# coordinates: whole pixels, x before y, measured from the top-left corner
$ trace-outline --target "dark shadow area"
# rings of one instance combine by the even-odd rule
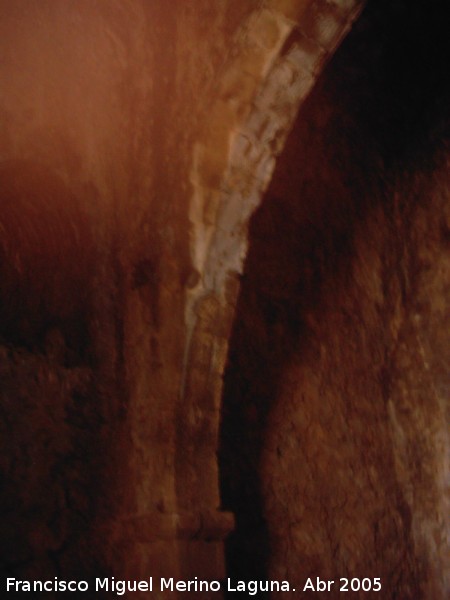
[[[60,177],[49,168],[30,161],[8,161],[0,165],[0,537],[0,570],[5,588],[7,576],[22,580],[84,579],[101,574],[93,530],[98,513],[107,454],[102,451],[101,431],[104,420],[101,410],[98,386],[93,369],[96,363],[92,338],[92,276],[95,266],[94,246],[87,216]],[[15,593],[15,597],[60,597],[60,593]]]
[[[304,105],[278,163],[272,182],[260,208],[252,219],[249,232],[249,249],[241,286],[224,383],[220,460],[223,508],[235,512],[237,525],[227,544],[228,576],[235,580],[265,580],[269,578],[269,561],[275,541],[271,538],[267,523],[261,479],[261,453],[268,431],[268,418],[275,404],[287,365],[299,355],[313,357],[320,352],[315,326],[332,307],[334,298],[347,286],[355,254],[354,235],[377,212],[393,233],[386,251],[394,262],[400,260],[402,239],[408,239],[408,223],[415,206],[410,196],[394,206],[394,189],[400,179],[408,180],[417,171],[430,173],[449,147],[449,43],[443,2],[374,1],[368,3],[360,19],[324,73],[312,94]],[[404,281],[405,288],[414,284]]]
[[[1,273],[0,296],[0,341],[8,345],[42,353],[59,354],[58,359],[68,365],[80,365],[89,362],[88,349],[90,345],[89,320],[91,310],[92,266],[95,262],[92,239],[87,218],[61,179],[47,168],[35,163],[24,161],[9,161],[0,165],[0,196],[1,204],[0,227],[0,265]]]

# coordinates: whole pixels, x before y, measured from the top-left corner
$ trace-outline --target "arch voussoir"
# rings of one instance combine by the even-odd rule
[[[199,276],[197,285],[187,291],[185,309],[186,343],[179,420],[185,424],[182,443],[178,444],[177,475],[178,498],[183,511],[199,504],[206,508],[219,507],[217,453],[222,383],[235,304],[239,288],[238,279],[243,267],[247,249],[247,227],[252,214],[259,205],[272,177],[277,157],[281,152],[300,107],[312,89],[324,67],[351,27],[363,6],[363,2],[352,0],[287,2],[274,0],[252,14],[218,83],[219,95],[209,113],[194,150],[191,171],[192,190],[190,216],[191,226],[191,259]],[[200,479],[208,483],[209,489],[197,484]],[[201,429],[204,435],[196,435]]]

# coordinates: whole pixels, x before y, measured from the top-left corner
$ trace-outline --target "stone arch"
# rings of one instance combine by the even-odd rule
[[[260,5],[241,29],[223,71],[219,74],[214,102],[208,109],[195,146],[190,175],[192,190],[189,211],[191,229],[190,246],[193,274],[191,284],[186,293],[185,316],[186,336],[182,383],[177,420],[176,478],[180,511],[205,513],[213,525],[201,532],[201,537],[220,540],[232,526],[232,516],[215,511],[220,507],[217,455],[222,380],[239,283],[247,248],[247,228],[250,217],[259,204],[271,178],[277,157],[281,151],[299,108],[313,87],[325,65],[349,30],[362,9],[362,1],[272,2]]]
[[[89,1],[27,0],[28,11],[8,0],[0,0],[1,88],[0,185],[7,198],[11,181],[23,189],[16,200],[25,221],[11,203],[0,216],[0,268],[5,275],[0,302],[7,306],[10,324],[0,323],[0,366],[5,459],[15,443],[19,460],[1,463],[12,485],[0,499],[7,531],[1,553],[4,574],[14,567],[17,577],[102,574],[131,579],[168,577],[220,579],[224,575],[223,540],[233,526],[233,515],[222,512],[217,457],[223,374],[238,291],[246,286],[241,270],[247,253],[249,219],[258,208],[277,164],[296,115],[310,89],[317,89],[323,68],[363,6],[357,0],[177,0],[117,0]],[[420,453],[402,432],[415,423],[416,411],[408,411],[410,394],[419,399],[419,414],[438,402],[440,389],[430,396],[424,357],[432,344],[444,348],[440,314],[446,264],[443,252],[434,262],[437,241],[448,243],[448,225],[437,210],[427,226],[429,244],[415,251],[413,236],[420,238],[420,219],[407,238],[392,235],[388,265],[400,264],[399,277],[386,282],[397,301],[386,300],[390,311],[401,310],[398,289],[412,306],[420,307],[408,291],[408,262],[419,257],[424,271],[431,265],[427,282],[436,291],[434,321],[412,321],[400,337],[396,319],[379,328],[388,339],[398,339],[398,352],[388,355],[402,376],[402,361],[411,360],[423,376],[421,390],[406,379],[391,399],[386,371],[378,370],[378,411],[388,407],[397,432],[400,483],[407,495],[415,481],[429,482],[420,454],[433,458],[430,431],[439,431],[438,410],[416,423],[426,423],[426,432],[418,431]],[[402,521],[414,520],[402,493],[383,503],[396,511],[386,514],[381,506],[374,537],[381,549]],[[89,352],[67,361],[62,336],[48,335],[56,324],[64,337],[73,339],[73,323],[79,323]],[[407,201],[396,201],[387,221],[389,233],[414,222]],[[375,0],[380,22],[397,31],[405,30],[403,19],[391,23],[385,10],[408,6],[407,0]],[[415,525],[423,547],[441,532],[429,528],[421,539],[420,528],[435,508],[425,503]],[[359,263],[360,274],[372,294],[362,285],[358,292],[375,303],[384,296]],[[405,63],[414,75],[416,49],[423,41],[420,19]],[[324,435],[320,422],[307,433],[316,449]],[[350,510],[346,522],[350,527],[367,509],[362,501],[357,512]],[[311,251],[319,262],[326,260],[324,244],[318,243]],[[281,438],[282,450],[297,437],[296,427]],[[363,472],[361,490],[370,494],[376,488]],[[360,235],[359,244],[370,255],[372,238]],[[378,332],[373,334],[377,368],[381,365]],[[31,332],[21,324],[23,316],[39,326]],[[300,535],[295,525],[284,539],[289,543]],[[353,167],[361,156],[338,156]],[[305,152],[300,171],[314,167]],[[303,262],[307,284],[316,272]],[[10,419],[25,423],[16,437]],[[399,146],[411,140],[399,128]],[[318,326],[312,315],[304,315],[310,327]],[[398,564],[397,555],[389,555],[388,566]],[[426,78],[426,61],[416,82]],[[350,319],[352,304],[339,317]],[[305,379],[317,384],[312,368]],[[415,354],[408,353],[408,341],[414,341]],[[329,146],[342,148],[338,135]],[[392,83],[396,83],[400,70],[392,70]],[[88,297],[92,270],[92,308]],[[410,108],[407,94],[399,106]],[[267,310],[275,325],[273,306]]]

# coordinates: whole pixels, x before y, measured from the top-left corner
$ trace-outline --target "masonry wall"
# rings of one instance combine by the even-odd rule
[[[260,200],[296,112],[323,67],[358,14],[361,2],[344,0],[314,2],[299,0],[196,2],[148,0],[30,0],[11,2],[0,2],[1,78],[0,182],[2,209],[0,219],[0,289],[1,401],[3,421],[2,474],[2,573],[19,578],[112,576],[125,578],[156,577],[224,577],[223,540],[233,526],[233,515],[222,510],[218,478],[217,451],[223,369],[245,251],[247,220]]]
[[[308,577],[339,581],[339,577],[382,579],[382,598],[445,598],[448,593],[448,384],[448,355],[450,261],[448,244],[450,186],[446,100],[448,92],[443,61],[448,52],[443,30],[439,26],[439,13],[379,11],[373,2],[329,65],[299,116],[276,169],[270,188],[251,223],[249,252],[243,277],[225,380],[222,438],[222,484],[225,506],[236,512],[237,527],[228,544],[229,569],[236,577],[286,579],[301,591]],[[342,597],[335,582],[329,598]],[[377,593],[358,592],[353,597],[377,597]],[[317,592],[309,590],[300,597],[314,598]]]
[[[445,333],[448,228],[445,159],[446,103],[438,70],[428,68],[427,52],[433,47],[431,64],[445,65],[440,14],[431,11],[430,35],[420,35],[424,14],[414,5],[412,27],[404,27],[405,3],[377,3],[374,20],[361,20],[357,39],[333,66],[297,122],[263,206],[252,223],[247,271],[240,277],[247,246],[247,221],[261,200],[298,109],[359,12],[362,3],[349,0],[249,2],[92,0],[1,2],[0,195],[1,573],[18,579],[67,578],[224,577],[223,542],[237,514],[237,532],[230,545],[229,573],[247,579],[255,575],[296,578],[298,573],[333,573],[337,564],[352,574],[362,568],[384,579],[392,593],[438,597],[442,592],[443,445],[442,412],[446,410]],[[223,460],[217,464],[222,378],[237,294],[242,284],[223,409]],[[424,86],[403,86],[404,65],[414,65]],[[421,59],[409,62],[399,31],[409,32],[407,50]],[[224,482],[221,498],[217,480],[220,465]],[[421,119],[414,112],[432,99]]]
[[[190,262],[188,211],[190,196],[189,168],[199,120],[215,89],[211,82],[225,60],[231,39],[257,3],[163,2],[25,0],[0,2],[1,83],[0,185],[1,191],[0,240],[1,464],[1,574],[21,579],[62,577],[88,579],[92,576],[143,577],[203,575],[221,576],[223,568],[221,542],[189,541],[199,532],[199,514],[187,515],[178,523],[178,507],[184,508],[183,489],[176,491],[175,461],[178,413],[185,345],[184,292],[193,275]],[[209,483],[217,495],[217,480]]]

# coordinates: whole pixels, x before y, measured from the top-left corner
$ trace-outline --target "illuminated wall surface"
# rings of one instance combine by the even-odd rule
[[[381,598],[389,600],[445,600],[450,592],[449,518],[450,272],[450,45],[444,0],[215,0],[0,0],[0,586],[2,598],[232,598]]]

